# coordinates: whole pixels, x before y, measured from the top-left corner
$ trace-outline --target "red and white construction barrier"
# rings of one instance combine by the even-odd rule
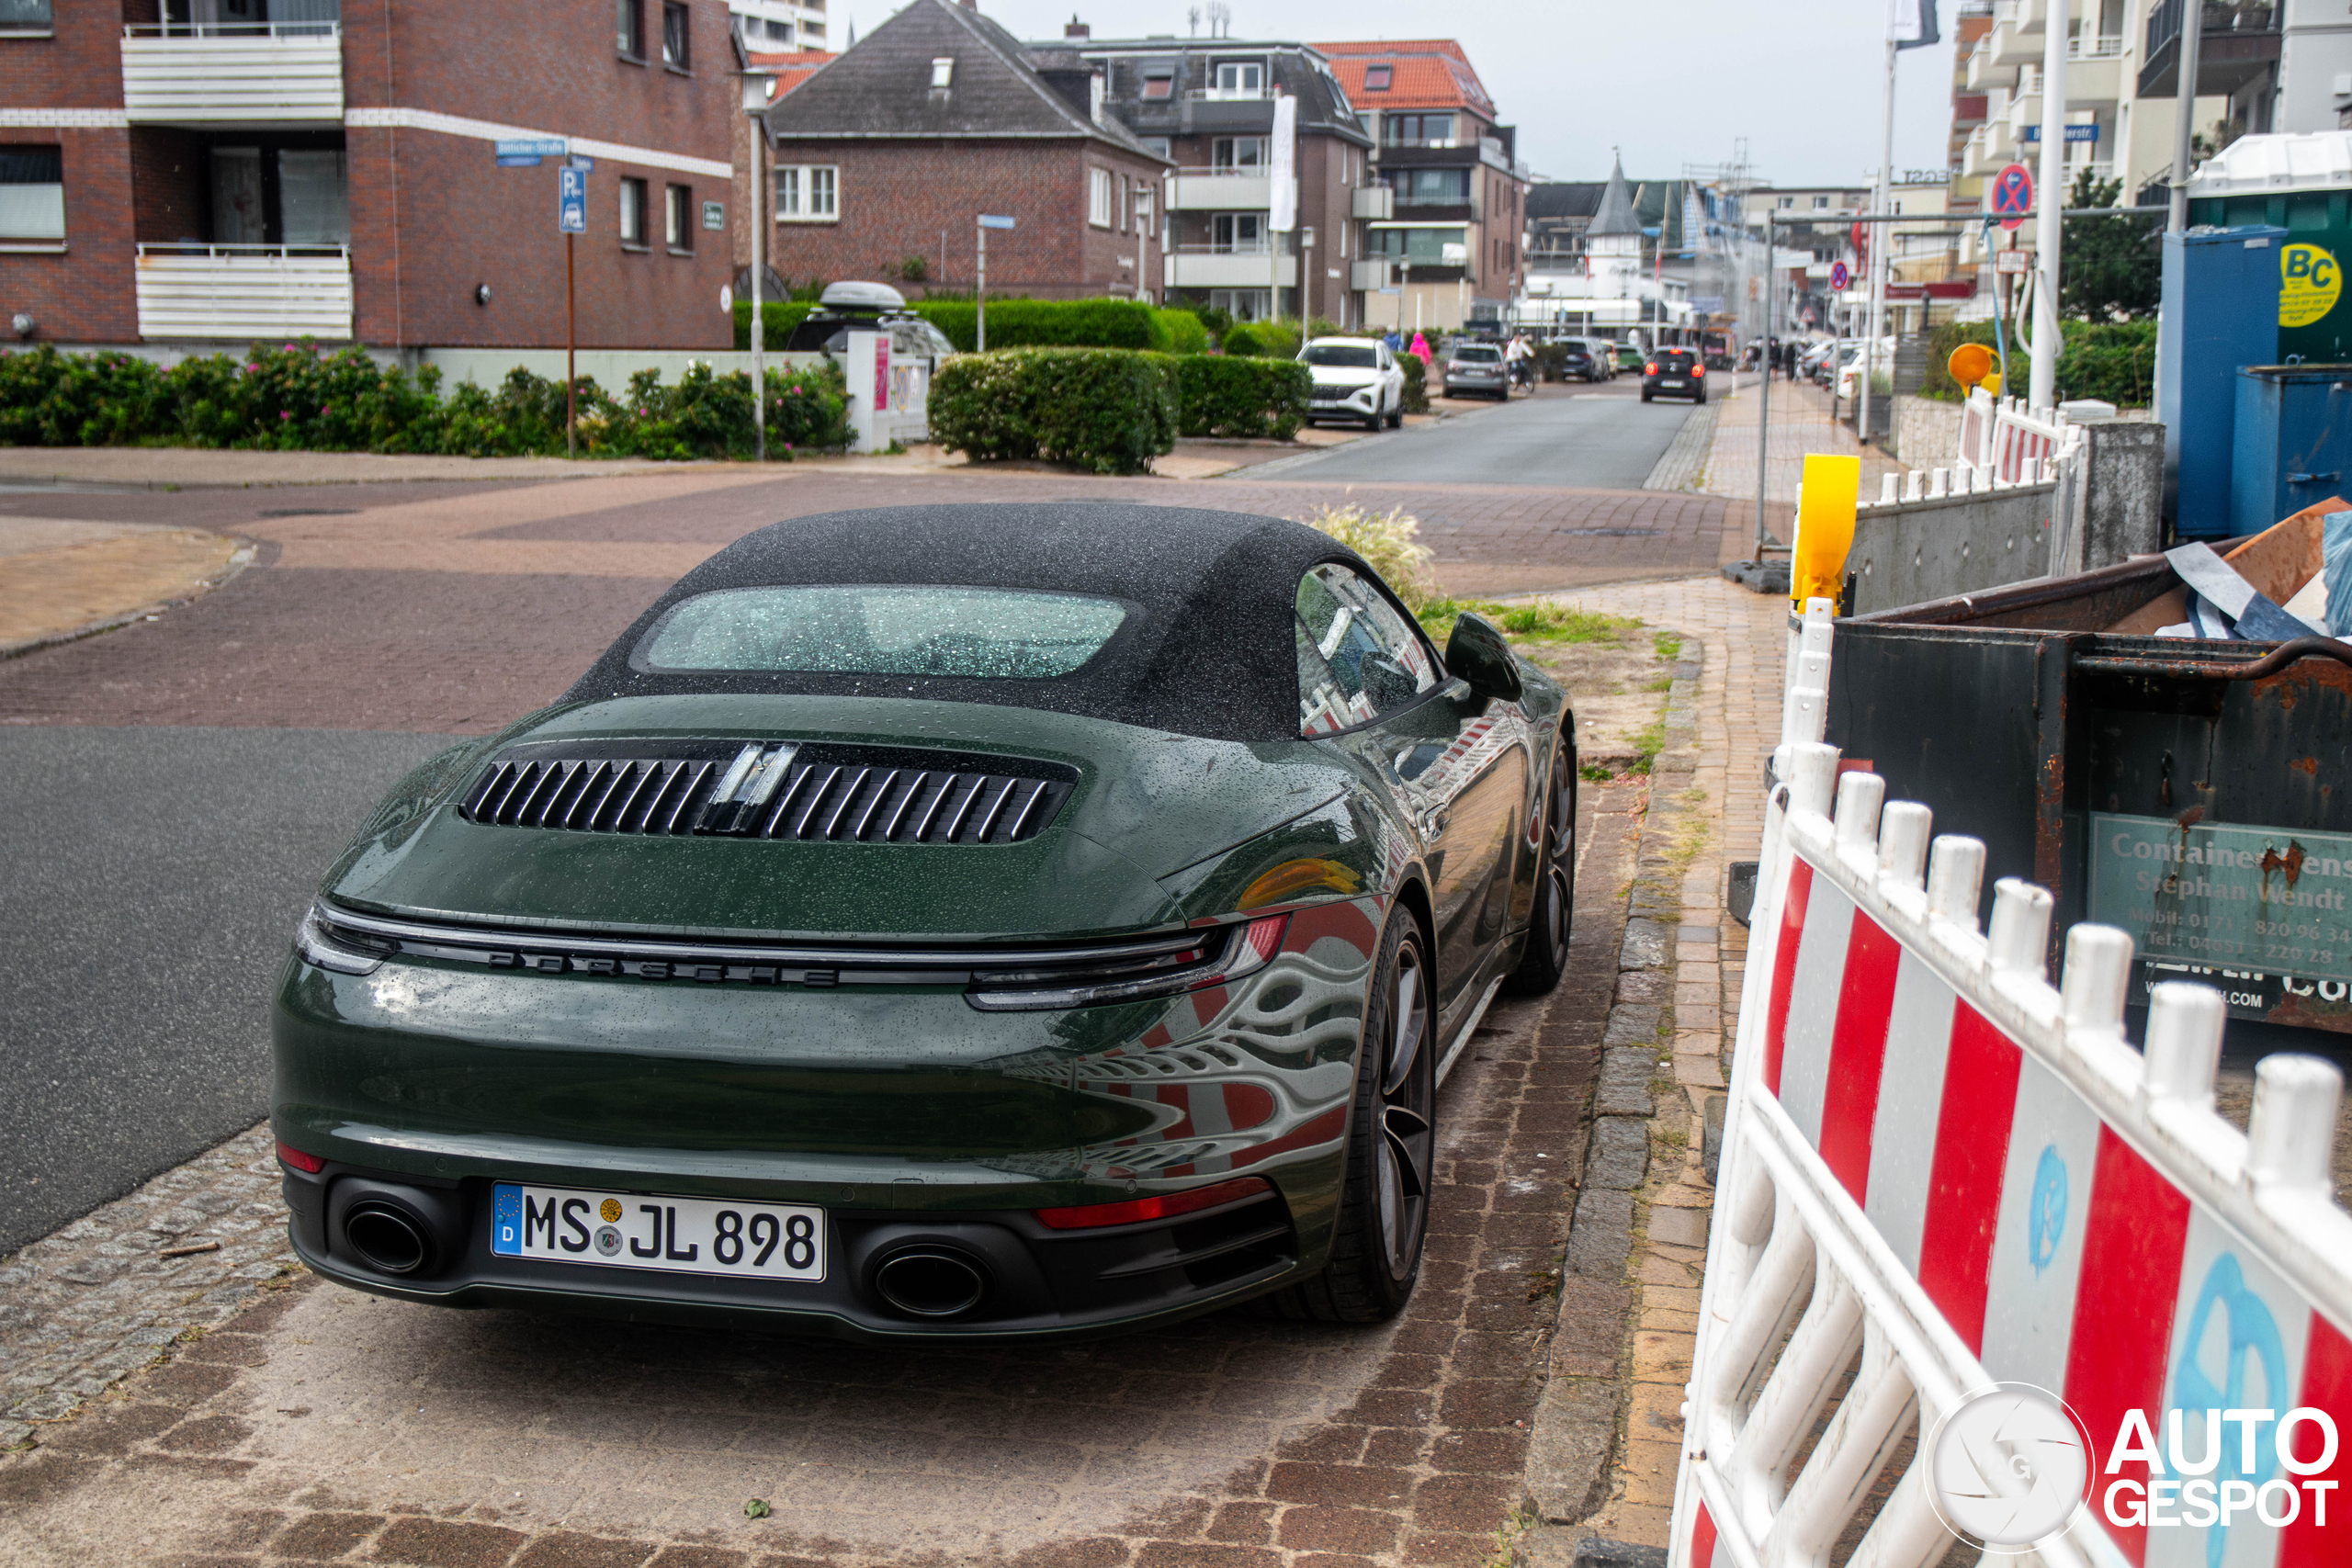
[[[2091,1454],[2084,1505],[2066,1529],[2033,1548],[2042,1562],[2249,1568],[2352,1565],[2352,1216],[2335,1202],[2330,1168],[2341,1075],[2318,1058],[2275,1055],[2260,1063],[2249,1134],[2212,1109],[2225,1009],[2218,992],[2183,983],[2155,988],[2143,1053],[2123,1036],[2132,942],[2116,929],[2083,924],[2068,931],[2062,987],[2045,980],[2050,895],[2014,879],[1998,885],[1988,931],[1976,925],[1984,849],[1973,839],[1931,836],[1925,806],[1884,802],[1882,778],[1838,771],[1837,750],[1816,742],[1829,626],[1817,613],[1792,645],[1787,724],[1768,822],[1689,1404],[1672,1546],[1676,1568],[1768,1568],[1820,1562],[1860,1529],[1849,1568],[1928,1568],[1954,1546],[1930,1463],[1940,1420],[1992,1384],[2033,1384],[2069,1406]]]

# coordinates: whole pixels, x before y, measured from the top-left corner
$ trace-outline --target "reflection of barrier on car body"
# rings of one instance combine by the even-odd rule
[[[2182,983],[2157,991],[2143,1057],[2122,1032],[2132,944],[2122,931],[2085,924],[2069,931],[2062,987],[2044,979],[2050,896],[2023,881],[2002,882],[1984,933],[1976,925],[1983,845],[1931,833],[1926,807],[1883,802],[1884,782],[1817,742],[1826,684],[1826,604],[1817,600],[1795,648],[1766,836],[1679,1481],[1672,1554],[1678,1568],[1819,1563],[1842,1536],[1855,1563],[1926,1568],[1952,1545],[1930,1481],[1939,1421],[1994,1382],[2032,1383],[2066,1402],[2088,1441],[2088,1500],[2066,1534],[2038,1545],[2043,1563],[2340,1563],[2352,1539],[2352,1505],[2325,1487],[2352,1478],[2352,1461],[2307,1417],[2280,1436],[2289,1411],[2316,1407],[2343,1426],[2352,1404],[2352,1216],[2335,1203],[2329,1163],[2341,1076],[2326,1062],[2278,1055],[2261,1063],[2250,1134],[2241,1134],[2211,1109],[2224,1009],[2217,993]],[[2152,1481],[2176,1519],[2206,1483],[2233,1513],[2202,1525],[2148,1525]]]

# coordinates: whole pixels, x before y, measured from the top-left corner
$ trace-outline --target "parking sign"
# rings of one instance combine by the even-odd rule
[[[559,168],[559,231],[573,233],[585,232],[586,170],[567,165]]]

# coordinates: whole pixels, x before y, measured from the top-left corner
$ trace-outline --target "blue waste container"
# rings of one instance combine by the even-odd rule
[[[2157,361],[2157,416],[2165,427],[2164,514],[2180,537],[2221,537],[2232,536],[2232,484],[2237,372],[2242,367],[2272,365],[2278,359],[2279,244],[2289,231],[2276,226],[2260,225],[2205,231],[2165,234]]]
[[[2260,532],[2313,503],[2347,493],[2346,474],[2352,472],[2352,365],[2267,365],[2241,367],[2236,385],[2230,534],[2245,535]]]

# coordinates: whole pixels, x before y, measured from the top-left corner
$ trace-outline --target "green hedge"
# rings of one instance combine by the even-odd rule
[[[1139,301],[1113,299],[1058,300],[1011,299],[989,302],[988,325],[990,350],[1035,346],[1125,348],[1192,355],[1207,351],[1209,333],[1198,316],[1184,310],[1162,310]],[[962,353],[976,350],[978,309],[969,299],[927,299],[910,303],[908,309],[936,326]],[[766,351],[782,352],[791,332],[815,307],[806,302],[763,302]],[[742,299],[734,305],[735,347],[740,351],[750,348],[750,302]]]
[[[762,309],[765,328],[763,348],[765,352],[782,352],[791,332],[815,307],[808,303],[763,301]],[[734,347],[739,353],[750,349],[751,302],[742,299],[734,305]]]
[[[1167,355],[1108,350],[1037,348],[965,355],[941,365],[930,390],[930,426],[934,441],[978,459],[1043,458],[1102,473],[1146,472],[1152,457],[1172,450],[1176,433],[1176,359]]]
[[[1401,409],[1405,413],[1428,413],[1430,410],[1427,389],[1427,367],[1419,356],[1409,354],[1399,354],[1397,360],[1405,378]]]
[[[2064,347],[2056,372],[2056,395],[2061,400],[2091,397],[2122,407],[2143,408],[2153,404],[2157,323],[2152,320],[2103,324],[2073,319],[2062,322]],[[1928,333],[1928,363],[1921,396],[1956,401],[1962,394],[1944,368],[1951,354],[1963,343],[1995,344],[1992,321],[1941,324]],[[2030,380],[2030,357],[2017,344],[2013,330],[2009,335],[2007,391],[2022,394]]]
[[[1122,348],[1166,352],[1171,345],[1170,329],[1154,307],[1139,301],[1112,299],[1050,300],[1017,299],[989,301],[986,314],[989,350],[1038,346]],[[970,300],[920,301],[909,307],[945,334],[960,352],[974,352],[977,341],[977,306]]]
[[[274,348],[256,344],[242,360],[221,355],[188,359],[168,369],[125,354],[65,355],[50,346],[0,354],[0,443],[22,446],[180,445],[266,450],[348,450],[466,456],[556,455],[566,450],[564,385],[516,367],[493,391],[467,381],[443,395],[438,367],[410,373],[380,366],[356,347],[331,352],[307,340]],[[753,446],[752,385],[747,374],[718,375],[700,363],[667,387],[655,370],[640,371],[618,398],[582,377],[576,388],[582,450],[590,456],[687,458],[751,456]],[[767,372],[771,456],[847,445],[846,387],[838,370],[827,366]]]
[[[1163,310],[1160,315],[1170,333],[1170,352],[1179,355],[1195,355],[1206,353],[1209,344],[1208,329],[1198,315],[1183,310]]]
[[[1209,355],[1176,357],[1178,427],[1182,436],[1289,439],[1306,419],[1313,378],[1306,366],[1294,360]]]

